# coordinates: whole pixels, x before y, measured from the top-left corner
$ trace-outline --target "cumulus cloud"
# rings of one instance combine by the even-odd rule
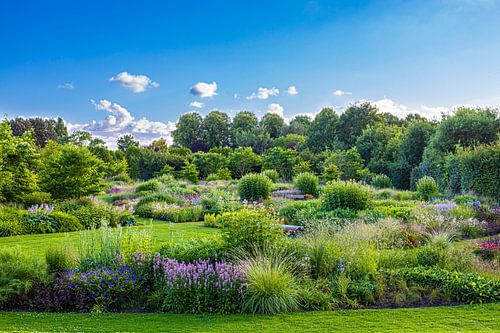
[[[204,107],[204,103],[202,102],[196,101],[194,101],[190,103],[189,106],[197,108],[202,108]]]
[[[109,79],[110,82],[118,82],[122,86],[130,90],[135,93],[141,93],[145,91],[150,88],[155,88],[160,87],[158,83],[153,81],[148,77],[144,75],[137,75],[131,74],[127,72],[121,72],[114,76]]]
[[[246,97],[247,100],[251,100],[256,99],[264,100],[268,99],[271,96],[277,96],[279,93],[279,89],[274,87],[273,88],[269,88],[259,87],[257,93],[253,93],[249,96]]]
[[[297,90],[296,86],[289,86],[287,90],[287,92],[288,94],[294,96],[292,95],[296,95],[298,94],[298,90]]]
[[[218,87],[216,82],[208,83],[203,82],[199,82],[193,86],[190,91],[190,93],[196,96],[202,97],[203,98],[216,96]]]
[[[68,82],[60,84],[56,87],[59,89],[66,89],[70,90],[75,88],[74,84],[72,83],[74,82]]]
[[[282,118],[284,115],[284,109],[280,104],[276,103],[273,103],[269,104],[267,108],[268,108],[268,113],[274,113],[280,115]]]
[[[105,111],[108,115],[103,119],[98,121],[94,120],[87,124],[73,124],[69,123],[67,126],[70,133],[79,130],[88,131],[95,137],[103,139],[109,147],[116,148],[116,140],[121,136],[127,134],[131,134],[144,145],[162,137],[170,144],[172,143],[171,133],[175,128],[175,123],[171,122],[165,123],[157,121],[151,121],[145,118],[136,120],[127,109],[117,103],[113,103],[107,100],[102,100],[98,102],[91,100],[96,111]]]
[[[450,108],[441,106],[431,107],[423,105],[419,108],[412,109],[407,106],[403,104],[398,103],[388,98],[384,98],[372,103],[382,112],[387,112],[401,118],[405,118],[408,114],[417,113],[427,118],[432,119],[439,119],[442,113],[446,113],[450,111]]]
[[[345,91],[338,89],[333,92],[333,95],[337,96],[352,95],[352,92]]]

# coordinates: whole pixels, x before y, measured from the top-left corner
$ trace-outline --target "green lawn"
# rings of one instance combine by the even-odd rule
[[[82,234],[89,231],[81,231],[77,232],[65,233],[41,234],[27,235],[0,238],[0,248],[5,247],[9,248],[18,247],[22,250],[40,256],[44,256],[46,249],[54,245],[61,245],[70,244],[74,246],[78,246]],[[173,223],[166,222],[139,218],[138,222],[144,226],[130,227],[133,228],[153,228],[153,235],[157,245],[170,240],[177,241],[219,233],[219,229],[203,227],[203,222]]]
[[[500,304],[482,305],[426,308],[370,310],[347,310],[328,312],[317,312],[286,314],[273,316],[230,315],[226,316],[212,316],[157,314],[81,314],[0,312],[0,331],[15,332],[199,332],[342,332],[500,332]]]

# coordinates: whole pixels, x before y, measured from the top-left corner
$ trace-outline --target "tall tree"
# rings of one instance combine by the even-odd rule
[[[175,145],[185,147],[192,148],[193,144],[197,141],[201,139],[201,128],[203,120],[200,114],[195,112],[191,112],[182,115],[179,119],[176,125],[176,129],[172,133],[173,140]]]
[[[289,125],[284,128],[284,134],[295,134],[304,136],[308,135],[309,129],[311,126],[312,121],[310,117],[306,115],[297,115],[290,121]]]
[[[33,137],[36,143],[40,147],[44,147],[49,140],[57,140],[57,134],[54,127],[53,120],[43,119],[39,117],[26,119],[18,117],[19,118],[12,119],[10,122],[14,136],[21,136],[27,131],[33,130]]]
[[[134,136],[130,134],[126,134],[118,138],[117,143],[117,148],[122,151],[125,152],[131,147],[139,147],[139,142],[135,140]]]
[[[284,124],[284,120],[280,115],[272,113],[267,113],[261,120],[260,125],[270,136],[272,138],[277,138],[281,134]]]
[[[219,111],[211,111],[204,119],[201,127],[202,129],[202,138],[204,142],[209,148],[218,147],[224,147],[229,145],[230,140],[229,136],[230,132],[230,120],[227,114]]]
[[[315,117],[309,129],[309,135],[307,140],[306,145],[311,151],[316,152],[325,151],[323,150],[336,148],[336,127],[339,121],[339,117],[332,108],[323,108]]]
[[[359,102],[348,107],[340,117],[337,126],[337,137],[345,146],[347,148],[354,146],[357,138],[368,125],[373,125],[376,123],[385,121],[384,117],[379,114],[377,107],[367,102]]]

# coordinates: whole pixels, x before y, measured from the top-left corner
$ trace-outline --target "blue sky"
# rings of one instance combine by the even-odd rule
[[[315,114],[322,106],[334,106],[339,112],[351,102],[362,99],[373,101],[383,110],[402,115],[415,111],[433,117],[458,105],[500,105],[500,2],[495,0],[344,1],[137,1],[126,3],[122,1],[2,1],[0,7],[0,113],[15,116],[63,117],[75,129],[89,130],[111,142],[122,133],[131,132],[145,142],[159,136],[167,136],[180,114],[194,110],[204,114],[215,108],[233,114],[243,109],[263,114],[269,110],[289,117],[299,113]]]

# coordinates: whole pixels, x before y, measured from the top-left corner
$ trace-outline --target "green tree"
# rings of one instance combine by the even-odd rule
[[[135,140],[134,136],[130,134],[126,134],[118,138],[117,143],[117,148],[122,151],[125,152],[131,147],[139,147],[139,142]]]
[[[253,151],[249,146],[244,148],[239,148],[235,149],[233,153],[229,157],[229,168],[233,177],[236,178],[240,178],[245,175],[251,172],[257,172],[261,165],[261,157],[253,152]]]
[[[199,175],[204,178],[211,174],[216,174],[219,169],[227,168],[228,164],[228,158],[223,155],[216,153],[212,153],[196,152],[193,156],[192,164],[195,165],[196,169],[199,171]]]
[[[367,102],[358,102],[348,107],[340,117],[337,126],[337,137],[345,146],[347,148],[353,147],[357,139],[357,138],[368,125],[373,125],[379,122],[385,122],[384,117],[379,114],[377,107]]]
[[[285,127],[283,131],[285,135],[286,134],[295,134],[305,136],[307,136],[309,132],[312,122],[310,117],[306,115],[297,115],[290,121],[289,125]]]
[[[339,121],[339,117],[332,108],[324,108],[316,115],[309,129],[306,145],[311,151],[316,152],[325,151],[323,150],[335,148],[336,134],[336,127]]]
[[[299,150],[302,144],[306,141],[306,137],[296,134],[289,134],[287,135],[278,137],[272,141],[272,146],[275,147],[281,147],[286,149],[290,149]]]
[[[258,125],[258,120],[256,116],[251,112],[246,111],[242,111],[237,113],[233,119],[232,123],[231,132],[231,139],[233,146],[237,147],[236,144],[237,137],[239,133],[246,132],[251,132],[255,130]]]
[[[281,133],[284,126],[284,120],[280,115],[272,113],[267,113],[261,120],[260,125],[270,136],[272,138],[277,138]]]
[[[57,136],[56,132],[54,128],[54,121],[47,119],[43,119],[39,117],[33,118],[24,118],[18,117],[11,120],[10,123],[12,129],[13,135],[19,137],[23,135],[26,131],[32,131],[32,135],[36,144],[40,147],[44,147],[50,140],[56,140]]]
[[[180,117],[176,125],[176,129],[172,133],[174,144],[179,145],[177,146],[187,147],[192,149],[193,145],[196,141],[201,140],[202,133],[201,128],[203,120],[200,114],[193,112],[184,114]]]
[[[25,132],[19,137],[14,137],[10,124],[6,118],[0,125],[0,200],[13,201],[20,201],[24,195],[32,193],[38,190],[38,179],[35,173],[39,160],[34,141],[31,135],[31,131]]]
[[[61,145],[51,141],[42,151],[41,155],[40,182],[43,190],[50,193],[53,198],[61,199],[68,198],[75,198],[99,192],[103,188],[102,179],[102,174],[99,170],[102,163],[100,159],[93,155],[87,147],[82,147],[71,144]]]
[[[298,155],[297,151],[290,149],[285,149],[280,147],[276,147],[268,150],[263,157],[263,169],[273,169],[279,172],[280,176],[286,180],[292,180],[294,173],[294,166],[300,163],[301,159]]]
[[[56,132],[57,140],[58,143],[63,144],[67,142],[68,138],[68,131],[64,121],[61,117],[58,117],[54,122],[53,124],[55,132]]]
[[[338,151],[331,153],[324,163],[327,166],[333,164],[338,168],[341,173],[341,180],[361,180],[366,171],[364,167],[364,161],[359,153],[356,148],[353,148],[345,151]]]
[[[201,127],[202,131],[202,138],[204,142],[209,148],[218,147],[225,147],[229,145],[230,139],[230,120],[227,114],[219,111],[212,111],[204,119]]]

